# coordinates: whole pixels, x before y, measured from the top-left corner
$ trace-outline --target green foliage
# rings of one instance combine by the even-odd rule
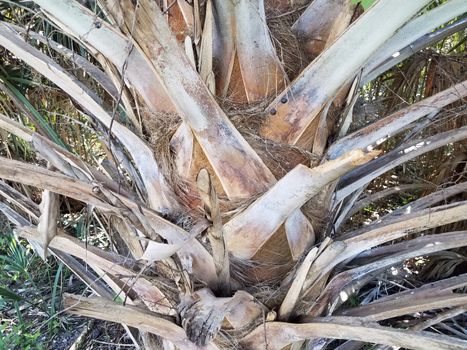
[[[57,133],[53,128],[50,122],[35,109],[26,96],[19,91],[8,79],[3,76],[0,76],[0,79],[13,96],[22,104],[24,109],[28,111],[34,118],[47,135],[49,139],[66,149],[69,149]]]
[[[9,289],[4,287],[0,287],[0,298],[6,299],[14,301],[21,301],[21,296],[20,296]]]
[[[6,322],[0,324],[0,350],[11,350],[15,349],[22,350],[40,350],[45,349],[45,346],[39,342],[39,338],[41,334],[39,330],[33,330],[30,324],[21,321],[17,324],[9,324]]]
[[[2,275],[9,278],[13,281],[15,281],[22,277],[25,278],[31,277],[29,275],[28,269],[30,261],[32,261],[32,254],[24,247],[12,236],[5,236],[0,239],[0,244],[4,249],[4,255],[0,255],[0,259],[3,263]]]
[[[377,0],[352,0],[352,3],[355,4],[361,4],[362,7],[366,10],[373,5],[373,3]]]
[[[356,307],[360,306],[360,302],[357,295],[353,294],[355,295],[351,295],[348,300],[347,303],[349,306],[350,307]]]
[[[45,345],[59,332],[63,322],[57,315],[57,308],[59,303],[62,286],[62,278],[65,274],[64,265],[60,263],[58,265],[45,263],[33,253],[31,247],[24,241],[18,241],[11,233],[0,237],[0,284],[4,285],[0,289],[0,310],[7,315],[13,311],[16,315],[12,319],[4,318],[0,326],[0,350],[7,349],[35,349],[39,350],[49,348]],[[47,295],[51,295],[49,308],[41,302]],[[53,283],[49,282],[53,277]]]
[[[54,316],[56,312],[57,296],[57,291],[61,276],[62,276],[63,264],[64,263],[60,262],[57,269],[52,290],[51,304],[50,308],[52,316],[53,314]]]

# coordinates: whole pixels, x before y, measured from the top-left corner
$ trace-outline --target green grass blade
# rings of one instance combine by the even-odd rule
[[[2,298],[14,301],[21,301],[22,299],[23,298],[9,289],[4,287],[0,287],[0,297],[2,297]]]
[[[45,132],[48,138],[65,149],[69,150],[69,148],[63,141],[57,133],[51,126],[48,120],[41,115],[34,107],[24,95],[9,81],[2,76],[0,78],[4,84],[10,91],[23,105],[31,114]]]
[[[51,316],[55,315],[56,311],[55,304],[56,306],[57,292],[58,286],[63,268],[63,264],[61,261],[58,266],[58,268],[55,275],[54,282],[52,290],[51,299],[51,309],[50,307],[51,312]]]

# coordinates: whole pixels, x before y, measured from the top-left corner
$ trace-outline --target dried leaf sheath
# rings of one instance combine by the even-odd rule
[[[464,267],[466,246],[465,149],[465,44],[462,36],[464,4],[459,0],[428,4],[428,0],[364,2],[345,0],[250,0],[145,0],[101,1],[41,0],[20,3],[0,0],[0,44],[3,48],[0,94],[2,156],[0,163],[0,210],[16,228],[17,235],[58,257],[96,293],[108,299],[64,296],[71,312],[139,328],[130,335],[135,347],[173,349],[358,349],[373,341],[378,350],[396,347],[419,349],[466,349],[459,326],[466,303]],[[72,236],[69,220],[84,220],[86,242]],[[283,91],[287,80],[284,70],[299,78]],[[34,133],[28,118],[33,118],[42,128]],[[109,249],[93,244],[101,234]],[[124,297],[124,306],[110,301],[116,295]],[[303,71],[306,53],[314,61]],[[277,98],[264,113],[269,97]],[[398,49],[402,58],[390,57]],[[399,66],[379,75],[397,62]]]
[[[25,43],[13,30],[3,24],[0,28],[0,43],[49,79],[59,86],[63,87],[71,96],[87,110],[91,112],[96,118],[108,128],[112,123],[112,131],[132,156],[138,167],[148,192],[148,197],[152,207],[157,210],[164,211],[168,208],[174,208],[173,195],[161,176],[157,164],[154,159],[152,152],[139,138],[128,129],[116,121],[112,122],[112,117],[96,102],[83,85],[65,71],[51,59],[37,50]]]
[[[47,249],[50,242],[57,233],[57,227],[59,216],[59,212],[60,198],[57,194],[44,189],[42,196],[42,200],[40,206],[41,215],[40,215],[37,229],[41,236],[42,250],[42,257],[45,261],[47,254]]]
[[[315,0],[310,4],[296,22],[293,24],[292,29],[302,41],[309,58],[313,59],[319,55],[323,50],[331,45],[344,31],[348,26],[355,10],[355,6],[351,0]]]
[[[273,181],[273,176],[253,150],[234,127],[220,108],[176,41],[173,37],[159,10],[156,5],[148,1],[141,1],[139,7],[135,11],[137,25],[133,34],[136,40],[152,63],[154,69],[183,119],[190,127],[222,184],[227,195],[233,198],[240,198],[263,191],[267,185]],[[131,22],[132,18],[128,17],[127,22]],[[241,173],[236,169],[245,169]]]
[[[299,208],[308,200],[316,195],[327,184],[353,168],[372,159],[377,153],[366,154],[362,151],[357,150],[343,156],[335,161],[331,161],[312,169],[300,165],[290,172],[266,193],[241,213],[225,224],[224,231],[226,235],[228,247],[232,254],[243,259],[248,259],[253,257],[260,247],[260,244],[266,240],[262,235],[272,235],[284,222],[291,213]],[[296,245],[301,246],[300,242],[289,242],[292,248]]]
[[[187,57],[172,36],[168,27],[161,17],[161,12],[155,5],[143,1],[135,11],[137,26],[135,26],[134,36],[152,63],[166,90],[174,102],[182,118],[190,127],[203,152],[229,198],[233,199],[246,198],[266,190],[268,186],[275,182],[275,178],[256,153],[240,134],[221,109],[199,76],[194,70]],[[291,218],[286,227],[287,235],[294,258],[301,254],[314,240],[312,229],[303,214],[297,211]],[[297,243],[298,236],[303,236],[302,241]],[[127,4],[129,9],[133,5]],[[127,18],[128,23],[132,18]],[[168,66],[167,62],[173,63]]]
[[[0,166],[0,176],[3,178],[42,188],[94,205],[105,212],[110,212],[123,217],[128,214],[128,210],[133,213],[137,212],[141,212],[152,228],[160,235],[170,243],[183,243],[189,236],[186,231],[164,219],[153,211],[140,205],[125,197],[92,183],[81,181],[57,174],[48,170],[16,161],[6,159],[2,159]],[[207,283],[212,284],[216,281],[214,264],[210,255],[200,243],[193,239],[192,245],[184,245],[181,251],[182,255],[189,258],[193,267],[193,272],[199,275],[199,278]],[[119,206],[115,206],[107,201],[113,202],[115,199]]]
[[[266,17],[264,7],[264,0],[241,0],[234,4],[235,38],[236,36],[235,46],[244,87],[248,101],[253,102],[259,101],[282,91],[286,84],[287,77],[279,60],[272,42],[266,22]]]
[[[267,110],[271,114],[263,127],[261,133],[264,137],[277,141],[306,147],[310,147],[310,139],[305,138],[307,129],[321,110],[325,103],[335,95],[342,85],[350,81],[357,73],[362,64],[376,51],[380,44],[393,35],[397,29],[428,3],[428,0],[410,1],[410,8],[405,7],[403,12],[396,10],[402,6],[408,5],[403,1],[379,2],[369,11],[361,17],[331,46],[325,51],[302,72],[287,89],[272,102]],[[377,26],[381,18],[392,19],[375,31],[371,30]],[[386,13],[397,13],[397,16],[386,17]],[[367,36],[370,31],[373,35]],[[281,100],[287,101],[284,105]],[[359,46],[359,50],[353,49]]]

